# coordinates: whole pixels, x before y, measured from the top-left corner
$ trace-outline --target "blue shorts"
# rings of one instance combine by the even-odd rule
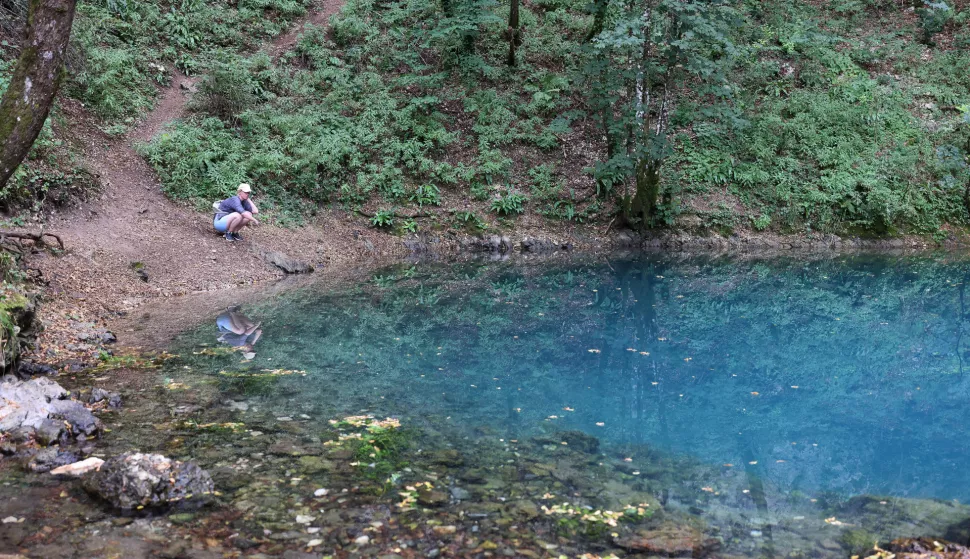
[[[220,218],[214,218],[213,225],[216,231],[220,233],[225,233],[228,229],[228,225],[229,217],[234,214],[228,214]]]

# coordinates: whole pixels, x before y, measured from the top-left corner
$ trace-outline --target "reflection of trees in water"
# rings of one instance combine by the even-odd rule
[[[274,339],[262,349],[282,365],[311,371],[300,388],[309,396],[326,388],[336,393],[314,403],[323,411],[346,402],[373,406],[375,401],[389,413],[434,413],[476,423],[492,422],[512,439],[537,428],[582,427],[596,435],[729,461],[783,487],[824,486],[852,492],[875,482],[857,476],[866,471],[897,487],[945,492],[947,465],[963,458],[960,449],[945,446],[964,430],[966,386],[962,376],[963,286],[966,266],[930,260],[864,257],[817,260],[739,261],[710,257],[677,260],[665,257],[576,265],[461,264],[456,266],[432,265],[380,273],[381,280],[344,292],[323,295],[304,290],[263,305],[258,311],[274,328]],[[591,426],[608,416],[610,420],[600,432]],[[325,373],[326,382],[312,382],[312,375]],[[931,459],[942,465],[932,474]]]

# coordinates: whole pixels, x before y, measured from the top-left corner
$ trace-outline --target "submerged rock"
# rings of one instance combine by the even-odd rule
[[[446,492],[425,488],[418,490],[417,501],[421,504],[428,507],[439,507],[448,503],[449,499],[449,495]]]
[[[98,403],[103,401],[107,401],[109,407],[113,408],[117,408],[121,407],[121,396],[117,393],[113,393],[101,388],[93,388],[90,395],[89,403]]]
[[[103,464],[98,471],[85,481],[86,490],[120,509],[127,510],[149,507],[159,507],[176,503],[203,504],[214,490],[214,484],[209,474],[194,463],[174,461],[158,454],[126,453],[110,459]]]
[[[654,530],[642,530],[632,535],[616,538],[613,543],[619,547],[630,551],[656,554],[668,557],[700,557],[709,552],[718,549],[720,542],[714,539],[705,539],[701,532],[691,527],[672,524],[666,524]]]
[[[459,451],[452,449],[442,449],[434,452],[431,457],[432,462],[436,464],[448,467],[461,467],[464,463],[464,459]]]
[[[65,451],[59,451],[55,448],[50,448],[39,451],[35,454],[27,464],[27,470],[39,473],[47,472],[58,467],[76,462],[80,459],[76,454]]]
[[[889,558],[893,556],[897,559],[970,559],[970,548],[951,542],[929,538],[915,538],[913,539],[898,539],[891,542],[881,551],[867,553],[865,557]]]
[[[582,431],[573,430],[562,432],[561,435],[562,441],[567,443],[569,448],[590,454],[594,454],[598,452],[600,443],[599,439]]]

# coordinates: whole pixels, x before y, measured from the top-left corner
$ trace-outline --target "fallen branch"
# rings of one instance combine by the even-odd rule
[[[433,214],[419,213],[412,215],[406,215],[395,213],[392,214],[392,217],[396,218],[411,219],[422,219],[434,217]],[[364,217],[373,218],[375,214],[369,214],[361,210],[357,210],[356,213]]]
[[[57,242],[59,250],[64,250],[65,248],[63,241],[59,235],[52,233],[43,232],[39,233],[27,233],[5,232],[0,232],[0,242],[2,242],[8,238],[17,239],[18,246],[22,240],[30,240],[40,245],[49,246],[49,244],[43,239],[46,237],[53,237]]]

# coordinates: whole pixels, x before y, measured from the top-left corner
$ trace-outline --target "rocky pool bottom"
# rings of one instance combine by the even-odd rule
[[[229,398],[209,376],[187,374],[175,380],[151,368],[93,370],[56,380],[88,402],[90,386],[121,392],[124,405],[88,404],[99,418],[100,438],[60,439],[60,444],[80,457],[108,458],[136,450],[193,462],[210,472],[216,492],[163,508],[116,510],[84,489],[88,483],[35,472],[40,444],[34,440],[16,444],[5,434],[5,451],[16,453],[0,460],[0,554],[46,559],[127,557],[202,558],[245,557],[321,558],[500,557],[826,557],[869,556],[877,543],[886,549],[892,539],[929,536],[922,549],[934,550],[933,540],[970,541],[970,507],[953,502],[862,495],[846,498],[833,495],[784,492],[759,478],[754,464],[712,465],[638,445],[609,445],[585,433],[548,427],[541,435],[505,440],[485,427],[471,434],[434,419],[407,424],[373,409],[342,417],[280,416],[262,407],[259,399]],[[966,557],[966,547],[936,548],[939,557]],[[275,370],[266,375],[302,374],[298,371]]]

